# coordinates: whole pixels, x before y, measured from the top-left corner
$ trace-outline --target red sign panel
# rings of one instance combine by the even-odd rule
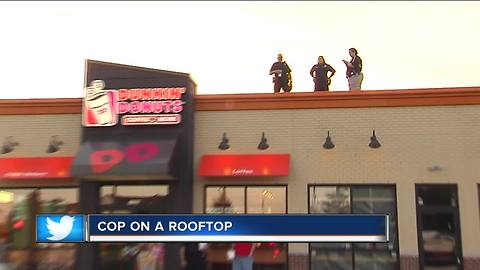
[[[199,169],[199,175],[209,177],[242,177],[265,176],[288,176],[289,172],[289,168],[290,154],[230,154],[224,155],[220,154],[218,155],[206,155],[202,156]]]
[[[20,158],[0,158],[0,179],[24,179],[67,178],[71,177],[70,170],[74,157],[24,157]]]

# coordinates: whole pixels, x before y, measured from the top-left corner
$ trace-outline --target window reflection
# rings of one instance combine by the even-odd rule
[[[232,187],[216,186],[214,187],[208,187],[206,190],[206,196],[207,204],[206,213],[213,214],[241,214],[245,213],[245,187]]]
[[[350,248],[340,249],[330,248],[322,249],[316,248],[312,248],[311,255],[312,256],[311,263],[311,269],[321,269],[344,270],[348,270],[352,269],[352,252]],[[327,247],[328,244],[323,244]]]
[[[372,186],[311,186],[309,190],[310,198],[309,208],[311,214],[328,213],[334,214],[343,213],[368,214],[389,214],[389,221],[390,243],[311,243],[311,270],[324,269],[339,269],[344,270],[373,269],[386,270],[395,269],[398,264],[397,256],[396,211],[395,191],[394,187]]]
[[[331,213],[333,214],[350,213],[350,188],[346,187],[321,187],[315,186],[310,188],[310,212],[319,214],[322,213]]]
[[[247,187],[247,214],[282,214],[286,213],[286,196],[285,187]]]

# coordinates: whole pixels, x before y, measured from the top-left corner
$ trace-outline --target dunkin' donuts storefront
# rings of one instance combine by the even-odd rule
[[[98,269],[135,270],[145,261],[142,252],[148,255],[150,264],[153,260],[157,269],[175,269],[179,264],[179,244],[149,243],[112,243],[35,243],[35,218],[36,214],[95,213],[132,214],[192,213],[193,149],[193,122],[195,85],[188,74],[86,60],[85,98],[79,99],[22,100],[11,107],[9,100],[0,102],[0,136],[3,140],[0,144],[0,249],[0,269],[5,262],[12,270],[38,269],[49,270]]]
[[[263,243],[254,254],[255,270],[285,269],[306,270],[336,269],[433,270],[480,270],[479,173],[480,102],[480,88],[413,89],[409,90],[275,94],[198,95],[192,100],[195,86],[185,74],[91,61],[87,61],[86,99],[0,100],[0,243],[7,243],[6,259],[12,270],[37,269],[65,270],[80,269],[135,269],[135,254],[144,250],[151,251],[160,269],[179,269],[178,243],[120,244],[35,243],[33,217],[39,213],[181,213],[213,214],[232,213],[245,214],[316,213],[389,213],[391,240],[389,244],[316,243]],[[217,243],[209,247],[207,259],[211,270],[229,269],[231,262],[226,260],[227,245]],[[192,125],[195,109],[195,133]]]
[[[82,128],[81,145],[72,165],[72,175],[79,180],[79,208],[81,213],[155,214],[162,213],[192,213],[193,122],[195,85],[187,74],[170,72],[92,61],[86,61],[86,85],[82,116]],[[178,244],[153,243],[149,244],[97,244],[87,243],[81,245],[77,254],[78,269],[98,269],[98,264],[104,269],[135,269],[135,257],[138,251],[149,249],[156,257],[157,265],[163,265],[163,269],[174,269],[173,266],[179,265]]]

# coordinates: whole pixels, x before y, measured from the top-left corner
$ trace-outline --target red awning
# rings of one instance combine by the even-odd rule
[[[19,158],[15,157],[16,158],[0,158],[0,179],[29,179],[62,178],[67,178],[71,177],[70,168],[73,161],[73,157],[23,157]]]
[[[206,155],[202,156],[199,169],[199,176],[213,177],[228,176],[234,177],[245,176],[249,177],[254,176],[288,176],[289,172],[289,168],[290,154],[219,154],[217,155]]]

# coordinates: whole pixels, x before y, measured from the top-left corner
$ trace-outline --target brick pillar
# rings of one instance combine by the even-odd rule
[[[465,257],[464,260],[464,270],[476,270],[480,269],[480,257]]]
[[[309,270],[309,259],[308,255],[294,254],[290,254],[289,257],[289,270]]]
[[[401,256],[401,265],[400,269],[403,270],[419,270],[419,264],[418,257],[416,256]],[[465,257],[464,260],[464,270],[479,270],[480,268],[480,257]]]
[[[400,269],[403,270],[418,270],[419,268],[419,260],[418,256],[401,256],[400,259]]]

